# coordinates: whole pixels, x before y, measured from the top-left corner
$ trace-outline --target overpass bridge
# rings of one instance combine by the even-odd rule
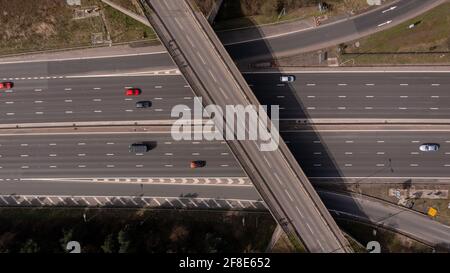
[[[259,102],[250,89],[239,71],[210,26],[205,18],[193,3],[187,0],[141,0],[140,2],[148,19],[194,92],[196,96],[202,97],[203,105],[216,105],[224,109],[229,105],[258,106]],[[301,241],[309,252],[351,252],[351,248],[288,148],[280,138],[279,148],[272,151],[261,151],[258,141],[246,140],[227,140],[227,144],[251,180],[276,220],[290,237]],[[234,123],[230,123],[222,117],[214,116],[215,125],[222,123],[226,125],[226,129],[234,128]],[[258,124],[266,124],[268,118],[265,112],[257,119]],[[279,137],[278,132],[270,121],[268,125],[272,136]]]

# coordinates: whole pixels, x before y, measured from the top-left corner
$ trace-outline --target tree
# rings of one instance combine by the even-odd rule
[[[178,225],[174,227],[173,227],[172,231],[169,237],[172,242],[184,241],[189,235],[189,231],[183,226]]]
[[[119,251],[117,252],[122,253],[127,253],[130,247],[130,240],[128,232],[124,230],[120,230],[118,234]]]
[[[104,252],[107,253],[113,253],[117,252],[117,242],[114,237],[113,234],[109,234],[105,239],[104,243],[101,247]]]
[[[27,240],[20,250],[20,253],[37,253],[39,251],[39,247],[36,242],[33,241],[33,239],[28,239],[30,240]]]

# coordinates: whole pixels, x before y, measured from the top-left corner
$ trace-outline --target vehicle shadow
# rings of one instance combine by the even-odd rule
[[[309,177],[315,188],[320,187],[322,179],[318,180],[317,177],[333,177],[328,181],[331,183],[340,184],[344,189],[348,188],[342,183],[344,175],[342,171],[343,166],[338,164],[323,138],[321,134],[314,128],[314,126],[303,121],[311,118],[310,114],[306,110],[304,103],[299,95],[304,90],[298,85],[294,86],[289,83],[281,83],[279,78],[283,75],[289,75],[289,72],[284,72],[270,65],[273,61],[275,55],[270,45],[266,41],[261,39],[263,36],[262,32],[250,19],[246,24],[253,25],[252,31],[252,38],[257,39],[254,44],[254,51],[247,53],[253,58],[249,60],[241,57],[248,54],[239,50],[239,44],[225,46],[227,50],[243,74],[247,82],[262,105],[279,105],[280,109],[280,121],[287,118],[293,119],[297,129],[301,126],[301,131],[292,132],[282,127],[280,129],[281,136],[305,173]],[[350,211],[361,210],[356,202],[352,202]],[[295,81],[301,81],[302,74],[298,74]],[[265,58],[255,58],[255,52],[256,52]],[[331,205],[325,202],[325,204],[330,210]],[[300,124],[295,120],[302,120]],[[245,72],[259,72],[257,73],[247,73]],[[362,210],[359,214],[365,214]],[[245,50],[251,47],[246,46]],[[218,17],[220,20],[220,11]],[[258,34],[258,38],[254,36]]]

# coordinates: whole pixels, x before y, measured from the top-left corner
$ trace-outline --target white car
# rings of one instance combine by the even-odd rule
[[[424,144],[420,145],[419,150],[425,152],[431,152],[438,151],[438,150],[440,146],[441,145],[437,144],[430,143],[428,144]]]
[[[286,76],[281,76],[280,79],[281,82],[285,82],[289,83],[290,82],[294,82],[295,80],[295,76],[291,75],[284,75]]]

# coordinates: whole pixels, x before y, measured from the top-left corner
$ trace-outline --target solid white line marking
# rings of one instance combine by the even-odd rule
[[[388,20],[390,21],[387,21],[378,25],[378,27],[380,27],[391,23],[392,21],[393,20]]]

